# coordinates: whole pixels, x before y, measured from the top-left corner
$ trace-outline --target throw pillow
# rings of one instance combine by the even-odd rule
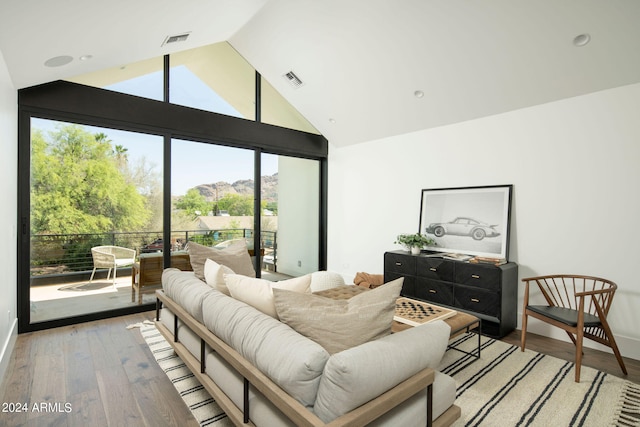
[[[363,292],[346,300],[335,300],[312,294],[298,294],[277,289],[273,290],[276,310],[281,321],[300,333],[321,345],[331,354],[383,337],[391,333],[391,328],[395,311],[395,303],[400,294],[404,278],[400,278],[395,280],[370,291]]]
[[[311,292],[315,292],[324,290],[336,287],[341,285],[345,285],[344,278],[338,273],[327,271],[319,271],[311,273]]]
[[[190,258],[191,265],[195,274],[200,280],[205,281],[204,272],[204,266],[206,259],[210,259],[220,264],[227,266],[237,274],[253,277],[256,275],[246,245],[243,241],[239,241],[225,248],[217,249],[201,245],[193,242],[189,242],[187,248]]]
[[[206,283],[213,288],[229,296],[231,295],[226,285],[224,277],[225,274],[235,274],[233,270],[226,266],[219,264],[214,261],[210,259],[206,259],[204,269],[204,275]]]
[[[224,276],[228,288],[232,297],[254,307],[255,308],[272,317],[278,319],[274,302],[273,289],[284,289],[290,291],[295,294],[310,292],[311,275],[307,275],[277,282],[273,282],[263,279],[251,278],[236,274],[228,274]]]

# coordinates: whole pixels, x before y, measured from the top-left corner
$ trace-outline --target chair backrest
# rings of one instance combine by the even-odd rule
[[[578,310],[580,299],[584,297],[584,307],[583,311],[598,317],[602,317],[600,313],[606,318],[612,303],[617,285],[613,282],[609,280],[591,276],[561,274],[563,275],[551,275],[532,278],[527,280],[536,283],[549,305],[554,306]]]
[[[114,250],[115,246],[96,246],[96,247],[91,248],[92,252],[96,252],[109,254],[113,253],[113,248]]]
[[[94,263],[99,262],[103,263],[111,260],[112,263],[114,259],[129,259],[133,260],[136,255],[136,251],[132,249],[116,246],[96,246],[91,249],[92,257],[93,255]]]
[[[110,246],[99,246],[91,248],[91,252],[93,260],[94,267],[101,268],[110,268],[114,266],[115,260],[115,255],[113,255]]]

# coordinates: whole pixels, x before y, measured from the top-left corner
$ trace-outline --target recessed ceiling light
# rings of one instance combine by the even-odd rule
[[[336,120],[332,118],[329,118],[329,122],[333,124],[334,122],[335,124]]]
[[[92,59],[92,55],[90,55],[86,54],[88,55],[83,55],[79,57],[79,60],[84,61],[86,61]]]
[[[577,36],[573,39],[573,44],[577,47],[582,47],[586,45],[590,42],[591,38],[590,34],[585,33]]]
[[[423,98],[424,96],[424,92],[420,90],[416,90],[414,93],[414,96],[417,98]]]
[[[59,56],[51,58],[44,62],[44,65],[48,67],[58,67],[63,66],[73,61],[73,57],[66,55],[62,55],[64,56]]]

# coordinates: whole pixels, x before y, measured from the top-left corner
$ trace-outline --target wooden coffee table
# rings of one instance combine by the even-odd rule
[[[451,330],[450,335],[450,339],[462,334],[469,333],[474,333],[477,335],[478,343],[477,347],[474,351],[470,352],[461,349],[454,345],[448,345],[447,349],[452,349],[473,356],[477,359],[480,359],[481,347],[481,319],[473,315],[463,312],[457,311],[454,315],[441,319],[450,326]],[[408,324],[399,322],[394,319],[392,326],[392,332],[398,332],[415,326]],[[418,300],[412,300],[418,303],[429,305],[433,307],[439,307],[436,305]],[[407,299],[409,298],[401,297],[399,299]]]
[[[479,360],[481,349],[481,319],[473,315],[464,312],[456,311],[454,315],[436,316],[433,319],[440,318],[451,327],[450,339],[462,334],[469,333],[476,333],[478,340],[478,344],[476,350],[469,352],[457,348],[457,346],[449,345],[446,349],[452,349],[472,356]],[[351,285],[344,285],[333,288],[316,292],[314,294],[334,299],[348,299],[362,292],[370,290],[363,287]],[[437,309],[441,308],[445,311],[453,311],[427,302],[403,297],[399,297],[399,303],[403,300],[413,302],[419,305],[431,306]],[[415,326],[394,320],[392,326],[392,332],[398,332],[407,329]],[[400,314],[397,308],[396,314]]]

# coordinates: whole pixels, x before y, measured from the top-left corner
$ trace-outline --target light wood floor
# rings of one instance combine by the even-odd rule
[[[27,404],[29,412],[17,413],[0,412],[0,426],[132,426],[199,426],[170,381],[158,365],[137,328],[129,330],[125,326],[153,318],[155,311],[148,312],[19,335],[0,393],[2,397],[1,402]],[[50,403],[49,409],[53,412],[33,412],[33,404]],[[69,413],[65,412],[65,404],[70,404]]]
[[[19,335],[0,393],[2,402],[27,404],[28,412],[0,412],[0,425],[5,426],[172,426],[189,427],[198,425],[169,380],[156,363],[138,329],[127,330],[125,326],[153,318],[155,312],[149,312]],[[574,354],[571,344],[528,333],[527,348],[563,359],[573,360]],[[591,349],[585,349],[584,364],[617,376],[623,377],[614,356]],[[630,381],[640,383],[640,361],[625,359]],[[502,341],[519,346],[520,333],[516,330]],[[35,412],[33,405],[48,404],[48,412]]]

